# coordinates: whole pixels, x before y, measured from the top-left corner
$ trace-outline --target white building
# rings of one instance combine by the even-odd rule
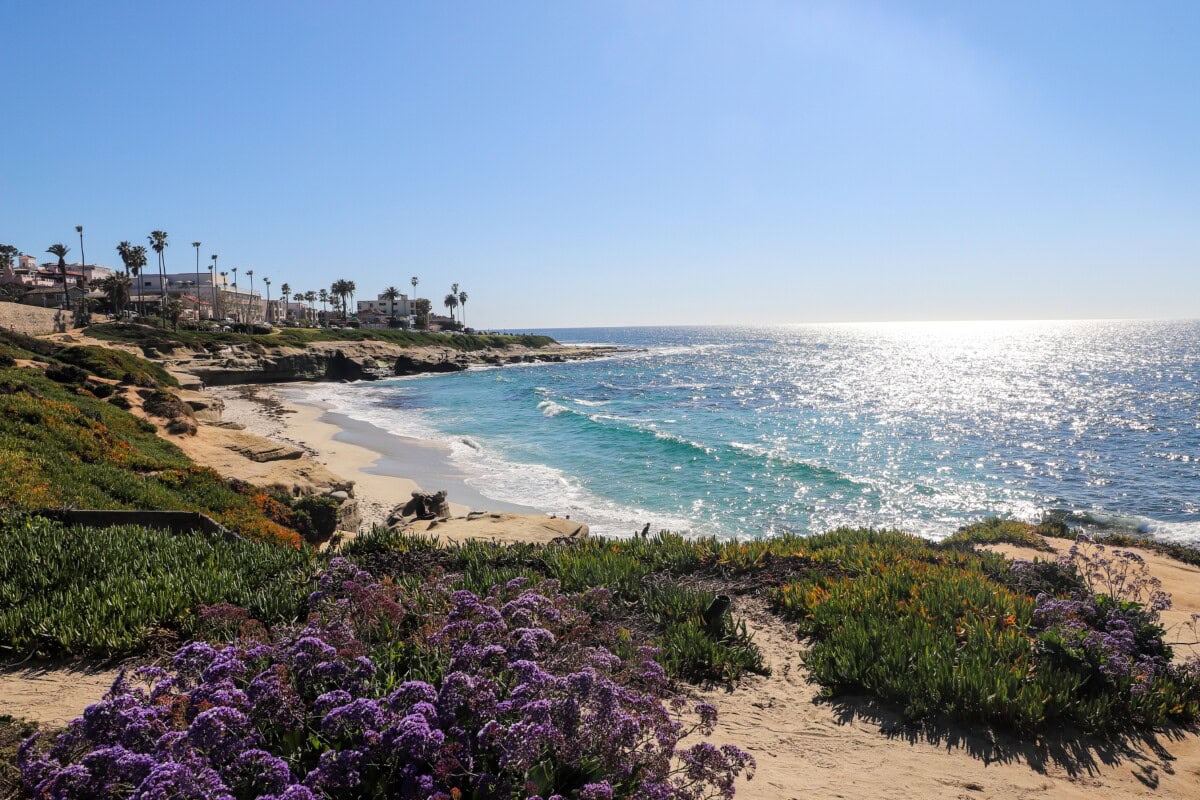
[[[395,301],[389,300],[381,293],[376,300],[357,300],[357,310],[359,314],[374,314],[399,318],[408,317],[411,312],[408,296],[401,293]]]
[[[286,318],[298,322],[317,322],[317,309],[305,302],[293,302],[286,303]],[[282,321],[284,318],[284,310],[282,301],[277,301],[273,300],[272,304],[276,306],[276,321]]]
[[[134,282],[131,294],[136,298],[140,292],[147,296],[159,295],[164,285],[166,295],[180,300],[189,316],[198,312],[201,318],[229,318],[245,322],[257,322],[266,320],[266,302],[260,294],[229,283],[227,277],[217,276],[215,291],[216,313],[213,313],[214,290],[213,273],[203,269],[198,275],[194,272],[170,273],[162,280],[158,274],[144,271]]]

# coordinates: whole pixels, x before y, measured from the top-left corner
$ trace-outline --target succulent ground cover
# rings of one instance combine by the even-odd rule
[[[1070,532],[1062,523],[1046,522],[1035,525],[1017,520],[991,518],[963,527],[942,542],[943,546],[964,546],[998,544],[1009,544],[1031,548],[1051,553],[1054,549],[1045,541],[1044,536],[1066,536]]]
[[[897,706],[912,720],[941,716],[1030,732],[1068,726],[1087,731],[1114,733],[1141,727],[1194,722],[1200,712],[1200,675],[1195,664],[1174,665],[1157,614],[1169,603],[1134,551],[1111,551],[1082,540],[1063,559],[1047,562],[1007,562],[998,556],[934,546],[903,534],[862,532],[841,535],[858,543],[829,547],[825,537],[815,537],[805,548],[817,559],[832,557],[839,571],[791,581],[770,592],[775,610],[798,623],[800,634],[813,640],[805,663],[828,694],[865,693]]]
[[[328,556],[255,544],[323,565],[320,580],[273,583],[262,557],[232,559],[225,597],[192,593],[185,631],[199,642],[181,650],[170,670],[138,672],[59,738],[47,737],[27,749],[22,768],[28,789],[44,797],[485,797],[726,797],[732,776],[749,765],[736,747],[679,751],[679,735],[711,724],[712,710],[672,702],[687,680],[736,679],[762,666],[753,640],[716,594],[765,595],[807,640],[806,666],[828,694],[867,693],[917,719],[949,718],[1033,736],[1070,729],[1116,734],[1161,724],[1194,722],[1200,706],[1200,685],[1194,665],[1173,664],[1156,614],[1169,602],[1133,552],[1082,541],[1062,559],[1024,562],[972,551],[966,542],[938,545],[896,532],[841,530],[819,536],[733,542],[677,537],[508,546],[477,542],[445,547],[432,538],[379,530]],[[232,592],[239,569],[268,587],[249,600]],[[99,562],[122,557],[116,551],[82,556]],[[288,622],[289,602],[303,623]]]
[[[616,633],[595,616],[612,598],[604,589],[565,595],[553,581],[536,586],[517,578],[481,596],[435,579],[413,591],[377,579],[339,558],[321,578],[305,627],[264,629],[225,645],[194,643],[177,651],[169,669],[145,668],[118,680],[108,696],[48,743],[32,739],[22,748],[18,762],[28,791],[39,797],[232,798],[527,798],[677,798],[683,800],[732,796],[735,777],[753,769],[753,759],[734,746],[702,743],[683,748],[679,741],[692,732],[710,733],[717,711],[675,698],[652,649],[641,648],[633,659],[622,659],[606,646]],[[249,630],[233,609],[214,609],[209,615],[235,622],[244,635]]]
[[[200,605],[226,603],[243,607],[258,619],[275,624],[301,619],[311,579],[318,565],[311,551],[263,543],[202,536],[179,536],[143,528],[81,529],[35,517],[13,516],[0,523],[0,652],[15,656],[120,656],[143,651],[153,642],[195,633]]]

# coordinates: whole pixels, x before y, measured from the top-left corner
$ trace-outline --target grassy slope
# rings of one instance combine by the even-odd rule
[[[254,334],[187,330],[173,331],[137,325],[106,323],[88,327],[88,334],[100,339],[131,343],[165,349],[180,347],[199,349],[231,344],[256,344],[264,346],[284,346],[301,347],[314,342],[371,341],[387,342],[409,347],[434,346],[470,351],[492,348],[505,349],[517,346],[542,348],[556,343],[552,338],[544,336],[522,335],[448,334],[417,331],[391,330],[281,328],[270,334]]]
[[[265,496],[252,492],[239,492],[213,470],[196,465],[174,445],[159,438],[143,421],[110,403],[93,396],[87,387],[98,385],[92,380],[58,383],[37,367],[0,366],[0,510],[25,510],[69,506],[86,508],[186,510],[205,512],[231,528],[249,536],[299,544],[297,533],[272,521],[266,512],[277,510]],[[29,343],[9,338],[3,346],[18,357],[46,358],[48,354],[25,350],[18,345]],[[150,381],[156,373],[147,362],[121,354]],[[105,358],[77,358],[77,363],[100,364],[101,371],[111,365]]]

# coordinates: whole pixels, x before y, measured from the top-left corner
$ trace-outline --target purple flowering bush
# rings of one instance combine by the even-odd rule
[[[1108,548],[1081,535],[1065,556],[1047,565],[1014,564],[1013,573],[1032,574],[1038,565],[1070,574],[1080,587],[1075,592],[1054,594],[1038,593],[1030,630],[1036,637],[1041,662],[1062,667],[1079,678],[1078,694],[1094,696],[1107,695],[1112,703],[1122,704],[1129,720],[1152,723],[1166,716],[1195,717],[1200,694],[1193,665],[1173,665],[1171,647],[1164,642],[1165,629],[1159,624],[1160,612],[1171,606],[1171,599],[1138,552]]]
[[[519,579],[482,596],[437,585],[409,594],[335,558],[311,600],[312,612],[304,628],[276,631],[221,646],[196,641],[176,652],[169,669],[146,667],[118,679],[104,699],[89,708],[48,745],[31,738],[22,748],[18,761],[27,787],[35,797],[68,800],[94,798],[253,800],[381,797],[437,800],[667,798],[686,800],[734,796],[734,779],[753,772],[753,758],[736,747],[702,743],[683,748],[679,741],[695,732],[712,733],[717,710],[672,698],[655,652],[646,648],[632,664],[602,646],[587,607],[605,600],[603,593],[563,596],[552,582],[532,589]]]
[[[1054,598],[1043,595],[1038,597],[1033,616],[1033,630],[1038,631],[1038,640],[1045,654],[1071,663],[1075,671],[1097,681],[1129,686],[1135,692],[1147,692],[1155,678],[1165,673],[1170,663],[1170,651],[1163,642],[1163,628],[1156,624],[1156,614],[1135,604],[1118,601],[1104,595],[1073,599]]]

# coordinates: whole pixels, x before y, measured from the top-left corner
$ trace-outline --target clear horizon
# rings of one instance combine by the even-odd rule
[[[193,7],[132,2],[110,7],[79,2],[9,5],[0,14],[11,48],[0,78],[10,113],[0,136],[0,240],[46,260],[45,247],[61,240],[79,257],[75,225],[84,224],[87,261],[116,265],[115,243],[169,231],[168,270],[182,273],[194,266],[193,240],[221,261],[306,291],[351,278],[364,300],[390,284],[437,300],[457,281],[469,294],[467,323],[488,329],[1052,319],[1194,318],[1200,315],[1200,101],[1200,4],[1168,1],[1147,9],[1114,3],[708,3],[337,5],[303,0],[286,6],[220,2]]]

